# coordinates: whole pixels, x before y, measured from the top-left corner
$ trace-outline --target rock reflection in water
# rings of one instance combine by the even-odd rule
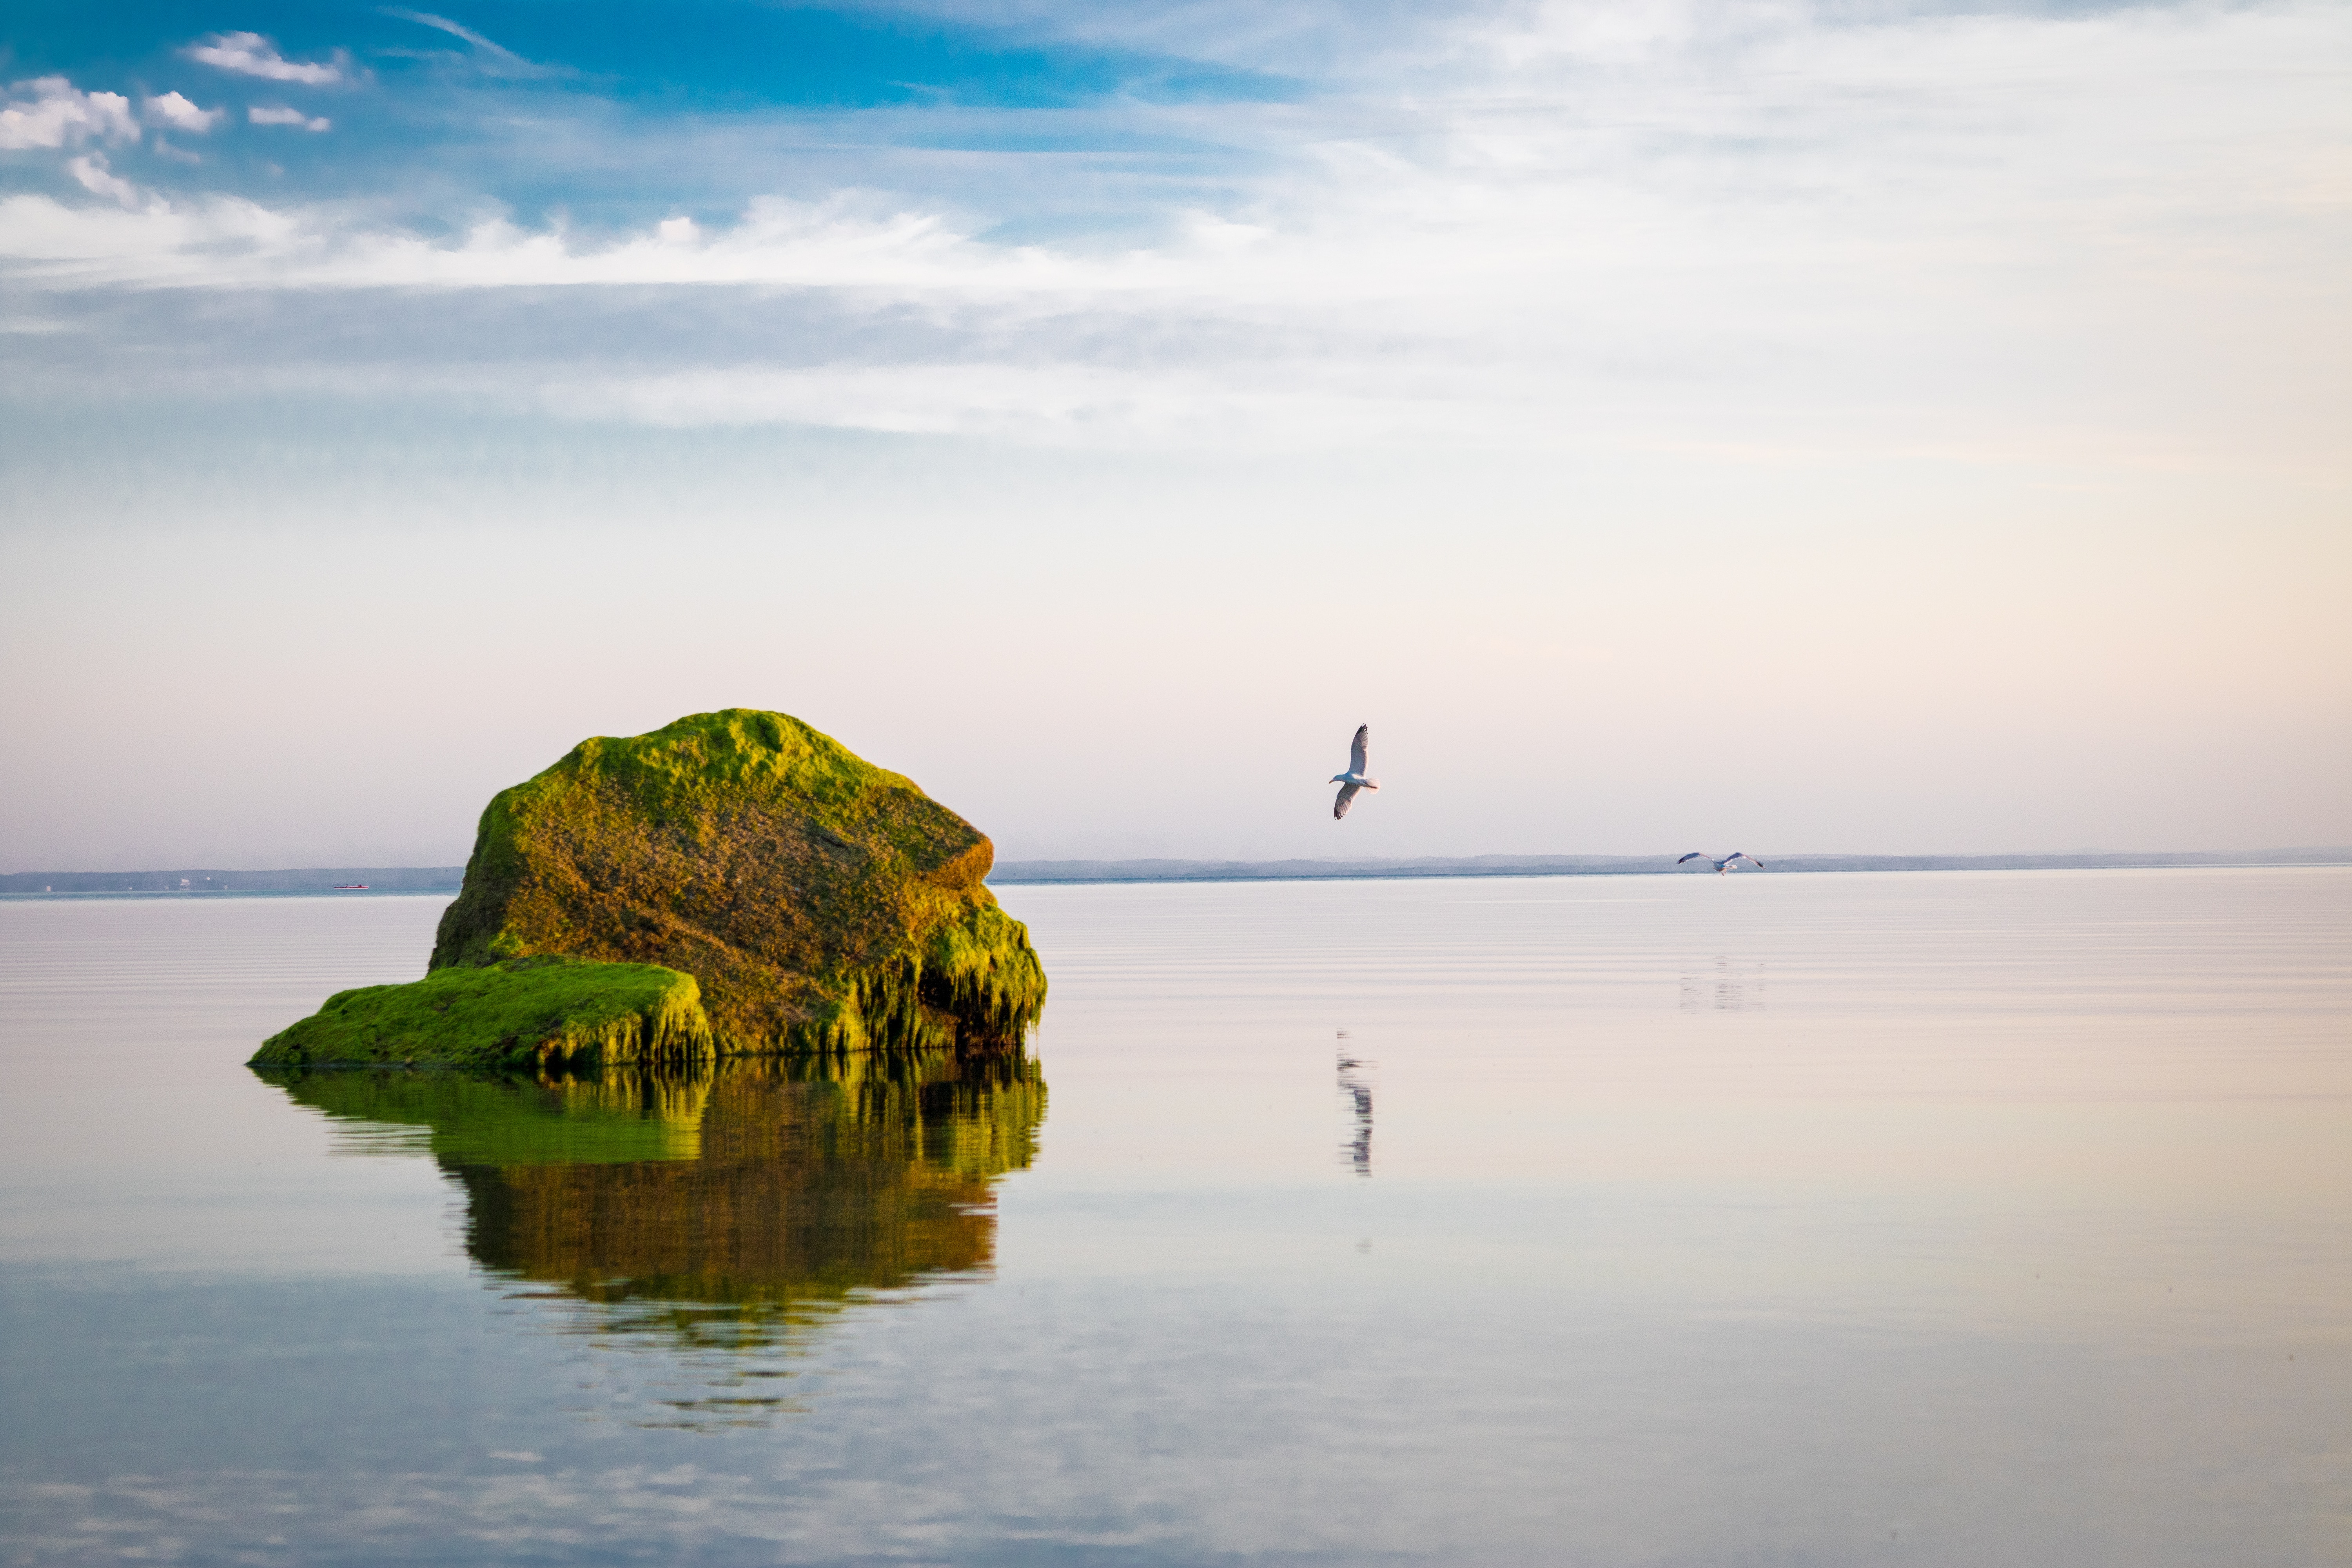
[[[994,1261],[994,1179],[1034,1160],[1046,1090],[1034,1063],[1023,1058],[940,1056],[724,1059],[698,1072],[607,1071],[600,1077],[478,1078],[451,1073],[365,1069],[267,1074],[295,1100],[328,1114],[352,1152],[427,1152],[467,1194],[466,1249],[492,1276],[532,1287],[517,1294],[552,1307],[552,1326],[627,1348],[682,1352],[702,1382],[782,1375],[773,1355],[792,1351],[812,1323],[872,1294],[985,1274]],[[691,1423],[756,1416],[782,1398],[693,1397],[661,1401]]]

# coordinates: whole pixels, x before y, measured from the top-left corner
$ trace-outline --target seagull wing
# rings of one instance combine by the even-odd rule
[[[1349,772],[1361,775],[1366,771],[1367,763],[1369,724],[1360,725],[1351,742]]]
[[[1734,852],[1729,860],[1745,859],[1760,869],[1763,868],[1763,863],[1744,852]]]
[[[1691,852],[1679,858],[1675,864],[1683,865],[1691,859],[1704,858],[1701,852]]]
[[[1361,786],[1351,783],[1343,785],[1339,791],[1334,804],[1333,814],[1335,820],[1342,818],[1347,815],[1353,799]]]

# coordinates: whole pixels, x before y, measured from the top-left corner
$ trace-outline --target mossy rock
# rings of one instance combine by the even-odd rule
[[[1042,1012],[1046,979],[1024,926],[1004,914],[982,881],[993,863],[991,841],[904,776],[876,767],[798,720],[774,712],[731,710],[690,716],[645,736],[589,739],[544,773],[497,795],[484,813],[461,894],[443,916],[432,961],[434,973],[550,953],[612,964],[654,964],[696,977],[716,1048],[726,1054],[1010,1048],[1020,1045]]]
[[[693,976],[652,964],[589,963],[559,956],[534,956],[480,967],[442,969],[411,984],[364,987],[336,994],[316,1013],[268,1039],[251,1060],[253,1065],[424,1063],[471,1068],[565,1067],[629,1063],[692,1062],[713,1055],[713,1038]]]

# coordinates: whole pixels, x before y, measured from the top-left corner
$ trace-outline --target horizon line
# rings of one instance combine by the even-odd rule
[[[1704,874],[1680,870],[1671,855],[1489,854],[1475,856],[1248,858],[1160,857],[1027,858],[998,862],[986,880],[1003,885],[1104,883],[1310,880],[1395,878],[1466,878],[1559,875]],[[0,897],[62,897],[99,895],[360,891],[420,893],[457,890],[463,883],[464,865],[417,867],[197,868],[0,873]],[[1768,852],[1766,867],[1741,875],[1919,870],[2207,868],[2352,865],[2352,846],[2327,846],[2226,851],[2021,851],[1953,854],[1920,853]],[[338,889],[327,879],[385,883]]]

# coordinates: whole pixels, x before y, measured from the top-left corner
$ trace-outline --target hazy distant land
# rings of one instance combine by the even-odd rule
[[[271,870],[206,868],[124,871],[47,871],[0,874],[0,894],[12,895],[186,892],[194,893],[301,893],[331,891],[337,884],[364,883],[370,892],[457,892],[463,881],[464,866],[427,868],[327,868]]]
[[[998,865],[989,879],[995,883],[1283,880],[1586,875],[1713,874],[1709,868],[1676,868],[1674,856],[1499,856],[1352,860],[1222,861],[1177,859],[1008,861]],[[2021,854],[1960,856],[1765,855],[1765,873],[1929,870],[2102,868],[2352,864],[2352,847],[2233,852]],[[1759,874],[1744,868],[1738,874]]]
[[[1349,860],[1294,859],[1261,861],[1160,858],[1021,860],[1001,862],[987,879],[992,884],[1178,882],[1712,873],[1676,868],[1672,855],[1658,856],[1497,856]],[[332,891],[337,884],[362,883],[377,893],[457,893],[463,880],[463,866],[425,868],[329,868],[278,870],[198,869],[0,873],[0,896],[186,893],[303,893]],[[1875,871],[2133,868],[2352,864],[2352,847],[2178,853],[2086,852],[2051,854],[1932,855],[1765,855],[1767,874]]]

